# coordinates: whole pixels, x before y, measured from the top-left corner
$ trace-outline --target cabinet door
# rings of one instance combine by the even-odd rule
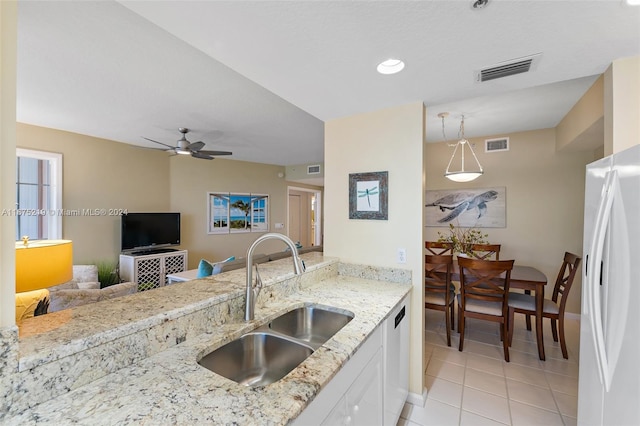
[[[148,257],[136,259],[136,282],[138,283],[139,291],[147,290],[159,287],[165,278],[161,274],[161,265],[162,259],[159,257]]]
[[[323,426],[349,425],[349,413],[347,407],[346,399],[342,398],[336,405],[322,423]]]
[[[185,270],[185,256],[184,252],[179,254],[165,255],[164,258],[164,274],[172,274],[182,272]]]
[[[384,356],[384,398],[385,424],[395,424],[398,420],[408,395],[409,368],[409,337],[410,300],[407,296],[394,310],[389,318],[384,323],[384,345],[385,349]]]
[[[383,425],[382,359],[382,354],[379,349],[360,374],[349,390],[346,397],[349,413],[348,424],[367,426],[379,425]]]

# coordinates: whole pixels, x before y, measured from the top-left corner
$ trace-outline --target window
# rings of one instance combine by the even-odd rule
[[[60,212],[62,201],[62,154],[53,153],[17,148],[16,185],[17,200],[16,205],[16,240],[20,240],[23,236],[27,236],[31,239],[60,239],[62,234],[62,216]]]

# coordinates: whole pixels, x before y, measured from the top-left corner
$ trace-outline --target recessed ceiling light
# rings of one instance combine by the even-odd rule
[[[640,5],[640,0],[626,0],[627,5],[638,6]]]
[[[399,72],[406,66],[402,60],[390,58],[380,63],[377,67],[377,71],[382,74],[388,75],[389,74],[394,74]]]

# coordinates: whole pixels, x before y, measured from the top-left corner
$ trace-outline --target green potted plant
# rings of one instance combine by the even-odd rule
[[[476,228],[472,227],[466,228],[458,226],[457,227],[450,223],[449,226],[449,233],[447,234],[438,231],[438,242],[445,242],[452,243],[454,253],[461,254],[471,255],[471,248],[473,244],[488,244],[488,234],[484,234]]]
[[[97,267],[98,271],[98,279],[100,283],[100,288],[104,288],[119,283],[120,279],[119,280],[118,264],[117,262],[108,260],[102,260],[94,263]]]

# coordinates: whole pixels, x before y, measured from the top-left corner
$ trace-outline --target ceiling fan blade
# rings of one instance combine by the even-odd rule
[[[232,155],[232,152],[226,151],[216,151],[204,150],[200,150],[199,153],[216,156],[231,155]]]
[[[137,145],[133,145],[134,147],[147,150],[152,149],[150,150],[155,150],[167,152],[175,152],[175,150],[174,149],[170,149],[158,147],[158,148],[153,147],[141,146]]]
[[[197,141],[199,142],[194,142],[189,144],[187,147],[187,149],[193,152],[196,152],[201,150],[205,145],[205,143],[201,141]]]
[[[193,151],[191,154],[192,157],[196,158],[209,160],[213,160],[214,158],[210,156],[197,151]]]
[[[143,139],[159,144],[165,146],[169,148],[173,149],[176,147],[167,144],[150,139],[149,138],[143,137]]]

